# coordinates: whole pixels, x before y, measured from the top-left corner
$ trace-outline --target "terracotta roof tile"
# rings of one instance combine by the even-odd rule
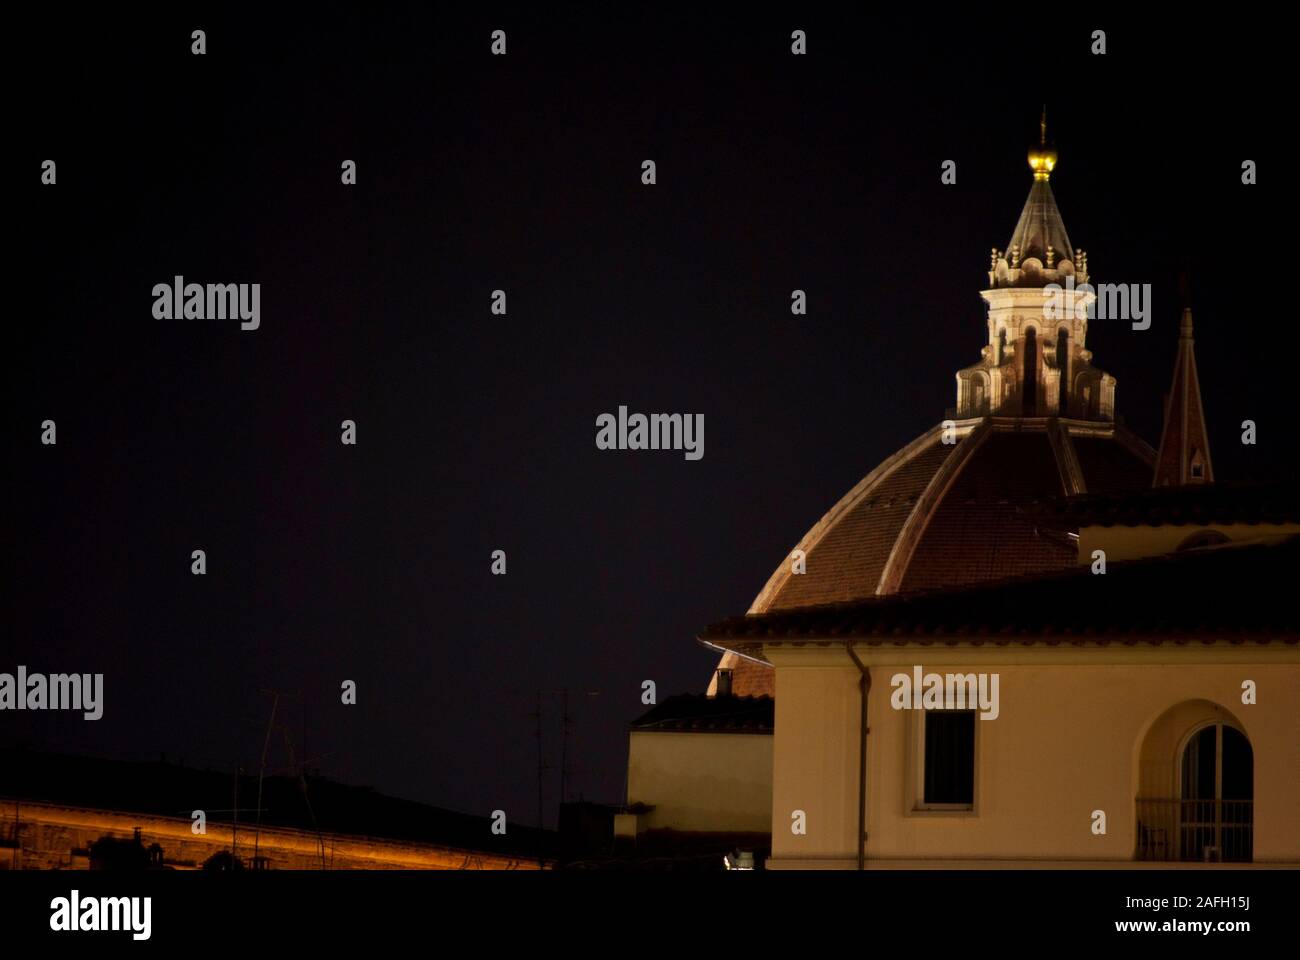
[[[1072,443],[1083,473],[1087,490],[1110,493],[1134,493],[1150,489],[1153,475],[1152,465],[1138,458],[1120,444],[1103,438],[1085,437],[1073,437]]]
[[[770,609],[787,609],[813,604],[855,599],[875,594],[883,569],[903,525],[911,514],[918,498],[955,446],[936,442],[890,474],[838,521],[807,556],[808,574],[790,577],[770,605]]]
[[[808,550],[806,574],[783,577],[780,569],[771,579],[779,583],[769,599],[761,593],[751,609],[755,614],[869,599],[881,591],[930,589],[990,581],[1025,574],[1071,568],[1077,561],[1077,548],[1053,525],[1042,524],[1025,508],[1064,495],[1063,468],[1047,431],[1057,421],[993,419],[982,434],[971,433],[956,444],[942,444],[938,428],[899,452],[906,459],[881,480],[874,481],[839,513],[822,521],[829,525]],[[1070,437],[1087,490],[1130,493],[1150,484],[1153,452],[1121,428],[1059,421]],[[774,694],[770,667],[730,657],[723,664],[735,669],[732,690],[739,694]],[[944,470],[956,467],[954,479],[932,509],[924,502],[927,489]],[[899,547],[900,538],[916,537],[910,550]],[[896,566],[886,579],[886,566],[897,549]]]
[[[1064,493],[1055,456],[1046,433],[1000,433],[990,437],[958,476],[926,528],[903,577],[902,590],[909,591],[999,579],[1020,574],[1068,567],[1077,562],[1076,551],[1067,543],[1040,535],[1032,522],[1018,512],[1019,506]]]

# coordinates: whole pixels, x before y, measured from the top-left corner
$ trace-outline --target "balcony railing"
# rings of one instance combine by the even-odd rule
[[[1201,862],[1248,862],[1252,860],[1253,838],[1253,802],[1246,800],[1191,800],[1138,798],[1136,802],[1138,831],[1137,860]]]

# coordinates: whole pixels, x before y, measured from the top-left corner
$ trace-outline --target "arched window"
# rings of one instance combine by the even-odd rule
[[[1032,326],[1024,332],[1024,359],[1022,373],[1023,413],[1028,416],[1034,416],[1037,411],[1037,354],[1036,331]]]
[[[1005,362],[1006,352],[1006,340],[1007,336],[1005,327],[998,331],[997,364],[1000,365]]]
[[[1211,530],[1201,530],[1187,537],[1177,545],[1176,552],[1221,544],[1229,542],[1229,538],[1221,531]]]
[[[1253,751],[1245,735],[1233,726],[1220,722],[1204,726],[1193,734],[1184,746],[1181,764],[1180,831],[1180,859],[1196,861],[1250,861],[1252,856]]]
[[[1070,378],[1069,333],[1062,327],[1058,332],[1056,355],[1057,359],[1057,365],[1060,375],[1059,383],[1058,412],[1059,416],[1069,416]]]

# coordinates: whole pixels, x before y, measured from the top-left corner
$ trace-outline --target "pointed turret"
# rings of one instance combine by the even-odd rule
[[[1034,181],[1019,220],[1006,249],[1017,256],[1019,266],[1032,257],[1042,265],[1054,267],[1061,261],[1073,261],[1074,252],[1047,177]]]
[[[979,363],[957,372],[956,418],[965,419],[983,416],[1022,417],[1054,417],[1106,422],[1114,421],[1115,378],[1092,365],[1092,353],[1086,349],[1087,325],[1096,296],[1089,282],[1087,253],[1072,246],[1048,181],[1059,157],[1047,139],[1044,109],[1038,142],[1027,153],[1033,177],[1030,192],[1006,250],[992,249],[986,289],[980,294],[988,306],[988,340]]]
[[[1183,311],[1178,349],[1170,392],[1165,405],[1165,420],[1156,465],[1153,483],[1155,487],[1213,482],[1213,472],[1194,352],[1192,312],[1189,307]]]
[[[1028,151],[1028,163],[1033,173],[1031,188],[1013,233],[1005,248],[1001,250],[994,249],[990,272],[990,284],[995,287],[1018,286],[1041,286],[1051,283],[1064,283],[1067,277],[1073,276],[1075,284],[1087,281],[1086,254],[1073,248],[1050,186],[1050,177],[1059,157],[1046,136],[1046,112],[1045,107],[1040,122],[1040,141]]]
[[[1050,177],[1058,158],[1054,148],[1048,143],[1046,133],[1046,108],[1044,107],[1040,123],[1040,141],[1028,151],[1028,162],[1034,176],[1033,184],[1019,220],[1005,250],[1017,252],[1020,263],[1033,257],[1045,266],[1052,267],[1057,260],[1074,260],[1074,253],[1049,183]]]

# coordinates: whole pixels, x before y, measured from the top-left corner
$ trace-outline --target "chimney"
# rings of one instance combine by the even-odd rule
[[[720,697],[732,695],[732,686],[733,670],[728,668],[719,668],[717,673],[716,696]]]

